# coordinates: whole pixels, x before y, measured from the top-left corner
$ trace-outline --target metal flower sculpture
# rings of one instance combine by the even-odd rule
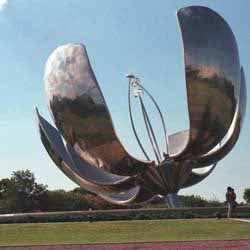
[[[129,105],[131,124],[137,140],[147,160],[139,160],[130,155],[123,146],[116,135],[110,114],[99,86],[92,70],[85,47],[79,44],[69,44],[57,48],[48,59],[45,72],[46,91],[48,95],[49,106],[57,129],[51,125],[37,112],[40,133],[42,142],[53,161],[69,178],[82,187],[97,194],[106,200],[118,204],[124,204],[142,202],[146,201],[158,194],[168,197],[170,206],[180,206],[177,194],[180,189],[199,183],[213,171],[218,161],[228,154],[237,141],[239,136],[245,114],[246,102],[246,88],[243,69],[240,65],[236,41],[228,24],[215,12],[205,7],[191,6],[179,10],[177,14],[183,38],[188,107],[190,124],[189,130],[183,131],[167,136],[165,123],[158,105],[150,93],[143,87],[135,76],[129,74]],[[156,162],[150,159],[139,138],[134,125],[130,102],[131,88],[135,90],[140,104],[148,135],[156,157]],[[162,123],[167,147],[163,153],[160,150],[143,101],[143,93],[148,94],[158,110]]]

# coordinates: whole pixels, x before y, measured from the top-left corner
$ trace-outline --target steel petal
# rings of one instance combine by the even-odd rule
[[[121,205],[125,205],[129,203],[131,203],[136,200],[137,197],[139,193],[140,189],[139,185],[134,187],[126,191],[117,193],[106,193],[108,194],[102,193],[98,195],[107,201],[116,204]]]
[[[203,180],[210,175],[215,168],[216,167],[216,163],[213,165],[202,168],[194,169],[193,168],[192,172],[187,180],[182,186],[181,188],[186,188],[194,185],[197,184]]]
[[[178,10],[178,17],[182,35],[184,47],[185,65],[188,104],[190,123],[190,132],[188,144],[184,150],[180,154],[180,158],[186,155],[199,156],[205,154],[211,150],[220,142],[227,132],[232,122],[235,112],[237,102],[239,98],[240,74],[240,67],[237,44],[233,34],[229,26],[223,18],[209,8],[197,6],[192,6]]]
[[[101,169],[92,166],[86,162],[85,162],[81,159],[77,153],[74,148],[71,147],[71,145],[67,144],[67,149],[71,156],[76,168],[80,174],[81,176],[90,181],[100,185],[115,185],[123,183],[128,181],[132,178],[128,176],[120,176],[106,172]]]
[[[126,189],[122,189],[121,186],[115,187],[116,184],[120,184],[122,182],[116,183],[113,185],[110,180],[105,183],[104,180],[101,184],[97,184],[97,182],[91,182],[89,178],[84,178],[82,174],[79,170],[75,165],[67,151],[65,147],[58,131],[45,120],[37,111],[37,115],[39,124],[39,129],[42,142],[52,159],[55,163],[70,179],[78,184],[82,187],[89,191],[94,192],[98,194],[103,193],[107,196],[109,191],[114,195],[115,193],[128,192],[130,189],[128,184]],[[119,178],[117,175],[115,178]],[[98,173],[99,175],[100,178],[100,173]],[[121,179],[118,180],[121,181]],[[131,187],[131,182],[130,185]]]
[[[174,157],[180,155],[180,154],[185,148],[189,139],[189,130],[185,130],[185,131],[178,132],[170,135],[168,137],[168,146],[170,157]]]
[[[239,137],[240,133],[243,123],[245,115],[246,107],[246,86],[244,72],[243,67],[241,70],[241,84],[240,95],[240,99],[237,105],[236,113],[232,123],[228,131],[228,132],[219,145],[218,145],[210,152],[197,160],[197,164],[200,166],[205,166],[217,162],[226,156],[232,149],[236,143]]]
[[[74,147],[76,143],[80,147],[78,152],[80,157],[91,165],[111,173],[122,175],[133,175],[144,170],[148,166],[152,163],[140,161],[129,155],[120,142],[115,132],[111,117],[104,99],[91,67],[84,44],[69,44],[60,47],[53,52],[46,65],[45,76],[46,89],[49,101],[49,105],[53,115],[56,125],[61,132],[66,141]]]

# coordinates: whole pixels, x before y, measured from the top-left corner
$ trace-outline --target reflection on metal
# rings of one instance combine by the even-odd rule
[[[218,161],[225,157],[237,142],[244,119],[246,106],[246,86],[244,72],[240,65],[236,41],[230,28],[223,18],[213,11],[205,7],[191,6],[179,10],[177,14],[183,39],[188,108],[190,123],[189,129],[168,136],[165,122],[158,104],[149,91],[145,89],[138,78],[131,74],[127,76],[129,80],[128,99],[130,120],[135,137],[146,159],[142,160],[137,159],[128,153],[117,137],[107,106],[90,64],[85,46],[80,44],[69,44],[60,47],[53,52],[47,61],[45,73],[45,83],[49,106],[56,128],[51,125],[37,112],[38,124],[42,143],[55,164],[73,181],[82,187],[97,194],[105,200],[118,204],[144,202],[150,199],[155,195],[164,195],[168,201],[170,206],[180,206],[177,194],[180,189],[188,187],[198,183],[212,173]],[[132,87],[140,105],[148,137],[155,155],[156,161],[150,159],[147,149],[142,143],[138,135],[134,121],[131,101]],[[161,150],[144,100],[145,96],[149,97],[156,109],[162,124],[165,148]]]
[[[237,102],[239,98],[240,78],[240,66],[237,45],[233,34],[227,23],[216,13],[205,7],[189,7],[178,10],[178,17],[183,39],[184,47],[185,67],[187,87],[187,94],[190,122],[189,138],[185,148],[179,155],[175,156],[176,159],[189,157],[190,155],[198,157],[213,149],[223,138],[226,134],[232,122],[235,113]]]
[[[232,149],[236,143],[239,137],[240,132],[244,119],[246,107],[246,86],[244,72],[243,67],[241,70],[241,77],[240,96],[239,100],[237,104],[236,111],[231,125],[227,133],[223,139],[220,144],[219,144],[212,150],[205,155],[199,158],[198,161],[199,166],[205,166],[211,164],[213,164],[217,162],[226,156]]]
[[[192,172],[186,181],[183,185],[182,188],[186,188],[194,185],[197,184],[203,180],[209,175],[210,175],[215,168],[216,166],[216,162],[215,164],[207,167],[194,169],[193,168]]]

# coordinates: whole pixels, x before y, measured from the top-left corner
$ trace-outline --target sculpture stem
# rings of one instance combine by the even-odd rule
[[[181,206],[181,202],[179,197],[177,193],[171,193],[167,195],[166,194],[165,200],[166,202],[170,208],[180,208]]]

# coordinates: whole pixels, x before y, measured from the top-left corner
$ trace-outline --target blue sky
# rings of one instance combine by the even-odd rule
[[[76,0],[72,1],[62,0],[0,0],[0,28],[1,32],[0,51],[0,91],[1,95],[0,116],[0,178],[9,177],[14,170],[23,169],[29,169],[34,172],[38,181],[47,184],[52,190],[61,188],[70,189],[76,186],[56,168],[43,148],[38,135],[34,113],[34,105],[38,106],[42,114],[49,119],[43,79],[45,62],[52,51],[60,45],[71,42],[82,43],[86,45],[90,60],[111,112],[114,123],[122,142],[128,151],[141,158],[141,154],[135,143],[128,118],[126,73],[133,72],[140,76],[143,84],[154,96],[160,105],[165,117],[169,133],[173,133],[188,128],[188,121],[186,101],[186,90],[184,76],[183,50],[180,31],[177,23],[176,12],[179,8],[190,5],[201,5],[210,7],[222,15],[230,25],[236,37],[239,48],[241,62],[245,69],[249,97],[250,62],[249,55],[250,33],[249,29],[250,19],[249,13],[250,7],[250,1],[245,0],[181,1],[160,0],[154,1],[133,0],[119,1],[111,0],[99,1],[95,0],[87,1]],[[249,128],[249,102],[248,104],[245,123],[238,143],[229,155],[219,163],[213,174],[200,184],[194,187],[180,191],[184,194],[197,194],[210,198],[224,199],[225,188],[229,185],[234,186],[240,201],[245,187],[250,186],[249,141],[250,135]]]

